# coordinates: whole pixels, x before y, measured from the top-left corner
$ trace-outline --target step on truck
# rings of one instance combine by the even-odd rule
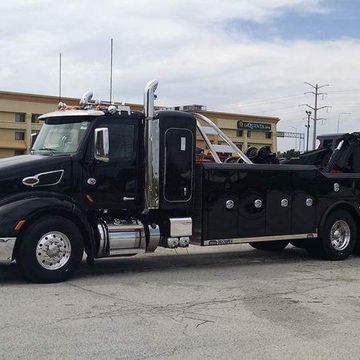
[[[337,146],[328,146],[281,164],[268,148],[251,148],[244,153],[209,119],[202,113],[192,113],[157,109],[154,104],[158,82],[153,79],[145,87],[143,112],[132,111],[126,105],[93,101],[91,92],[86,92],[76,108],[60,103],[57,111],[40,116],[44,123],[32,147],[31,154],[0,160],[0,262],[5,263],[16,262],[26,277],[34,282],[56,282],[65,280],[73,273],[83,258],[84,250],[91,265],[97,258],[126,256],[154,252],[157,247],[176,248],[190,245],[211,246],[248,243],[256,249],[272,251],[281,250],[289,244],[305,248],[313,255],[332,260],[342,260],[359,251],[360,187],[360,134],[346,134],[337,140]],[[210,135],[216,134],[216,144]]]

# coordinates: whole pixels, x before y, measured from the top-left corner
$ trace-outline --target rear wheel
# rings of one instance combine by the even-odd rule
[[[307,239],[303,240],[294,240],[290,241],[290,244],[297,248],[305,249],[308,246],[309,240]]]
[[[314,242],[310,251],[317,255],[325,259],[332,260],[343,260],[349,257],[353,253],[356,243],[357,230],[355,221],[351,215],[346,210],[336,210],[328,216],[320,232],[320,237],[317,242]]]
[[[71,221],[65,218],[57,216],[47,217],[41,219],[25,229],[20,238],[20,245],[18,251],[16,260],[24,275],[30,280],[36,282],[58,282],[66,280],[75,270],[81,261],[83,253],[83,245],[81,233],[76,225]]]
[[[289,243],[290,242],[286,240],[284,241],[279,241],[259,242],[253,242],[249,243],[249,245],[256,249],[266,251],[280,251],[286,248],[286,247]]]

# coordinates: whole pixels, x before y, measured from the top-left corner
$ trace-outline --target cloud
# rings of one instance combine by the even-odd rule
[[[16,1],[0,3],[0,81],[2,90],[30,92],[56,95],[58,87],[58,53],[63,53],[63,95],[79,97],[87,89],[93,89],[96,97],[105,99],[108,95],[109,71],[109,43],[112,36],[115,42],[114,61],[114,95],[117,100],[136,102],[142,101],[143,87],[147,80],[154,77],[160,79],[159,104],[174,105],[193,103],[206,104],[210,109],[278,116],[282,118],[279,128],[290,131],[294,127],[304,130],[304,110],[297,105],[313,100],[302,93],[307,90],[303,81],[330,83],[332,92],[354,88],[360,76],[360,43],[358,39],[342,38],[331,41],[287,41],[286,37],[269,40],[254,39],[244,30],[234,29],[230,31],[227,25],[235,21],[276,25],[276,20],[289,12],[332,14],[325,0],[224,0],[220,2],[212,0],[171,0],[141,0],[103,1],[100,5],[81,0],[72,1],[66,0],[54,5],[44,0]],[[330,94],[326,102],[334,106],[330,119],[320,131],[327,129],[335,131],[338,113],[351,108],[354,120],[358,112],[359,92]],[[349,123],[355,129],[355,122],[349,118],[344,124],[344,129]]]

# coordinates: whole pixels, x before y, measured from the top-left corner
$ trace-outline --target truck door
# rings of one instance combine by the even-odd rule
[[[101,162],[94,160],[87,179],[88,185],[88,193],[92,198],[94,206],[98,208],[119,209],[132,209],[138,206],[140,202],[139,183],[141,168],[139,161],[140,141],[138,141],[139,137],[139,125],[135,118],[127,117],[123,118],[111,118],[102,122],[96,126],[109,128],[109,145],[110,157],[108,162]]]
[[[193,168],[194,147],[193,142],[193,134],[189,129],[175,128],[168,128],[165,133],[165,147],[164,180],[163,195],[165,200],[168,202],[186,202],[190,200],[192,196]]]

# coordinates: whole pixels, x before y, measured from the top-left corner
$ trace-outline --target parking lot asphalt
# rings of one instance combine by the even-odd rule
[[[224,247],[182,249],[178,251],[161,249],[154,254],[129,258],[97,260],[93,267],[83,264],[71,280],[58,284],[30,284],[23,280],[15,264],[0,267],[0,359],[243,359],[360,359],[360,256],[341,262],[328,262],[310,258],[305,251],[291,247],[280,253],[268,253],[252,249],[248,245],[237,246],[229,245]]]

